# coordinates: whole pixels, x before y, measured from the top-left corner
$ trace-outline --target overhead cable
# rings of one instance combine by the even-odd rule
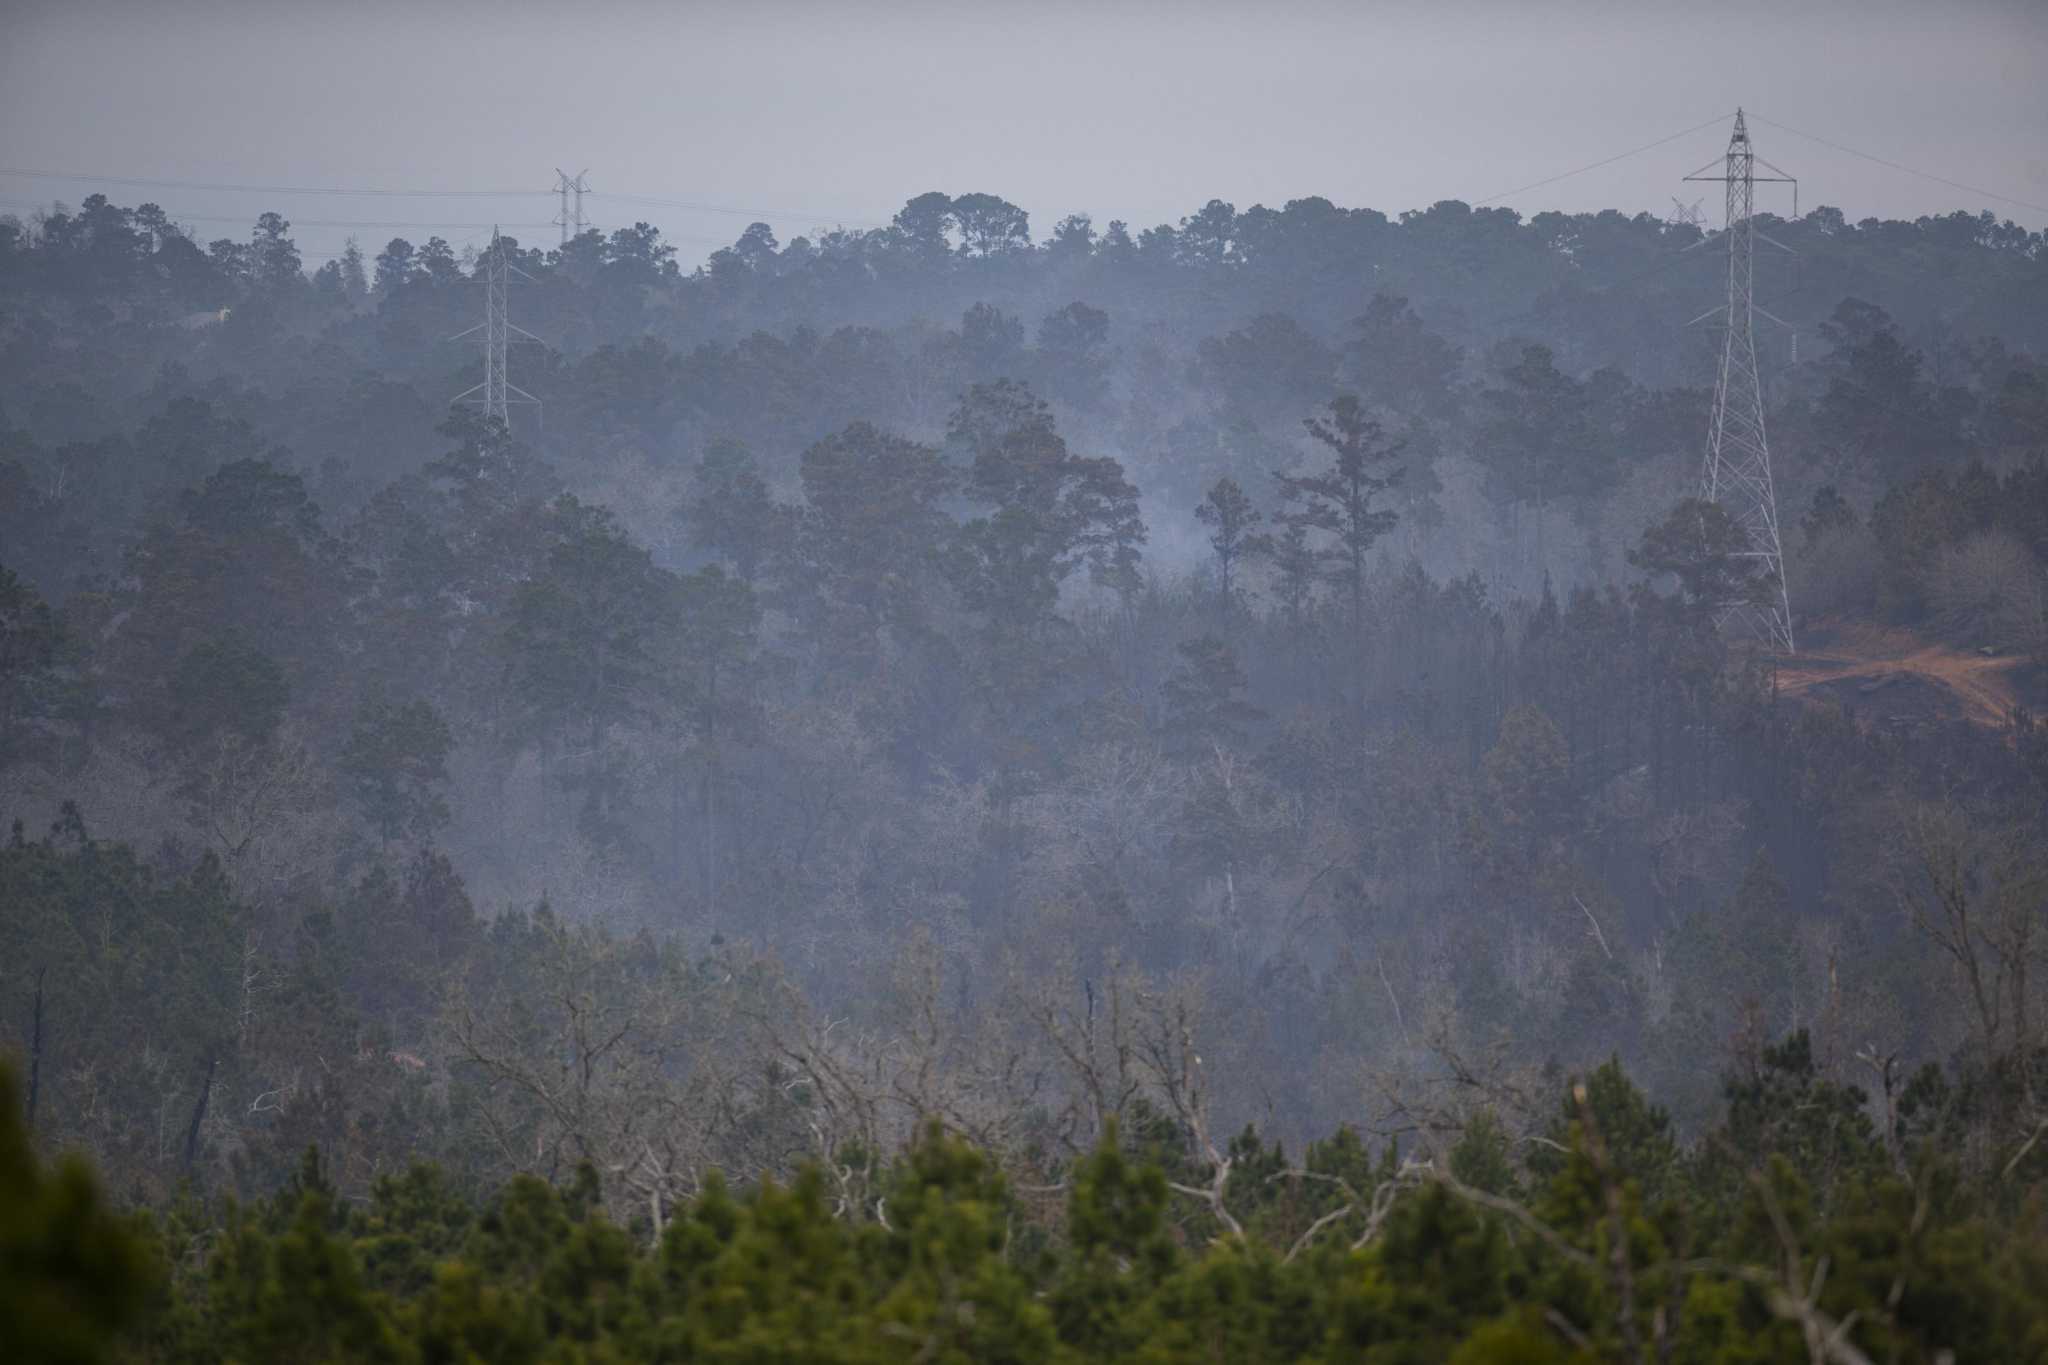
[[[471,199],[538,197],[551,195],[555,191],[530,189],[485,190],[271,185],[130,177],[0,166],[0,177],[210,192],[343,197],[393,197]],[[623,202],[761,219],[787,220],[798,219],[832,220],[865,227],[887,226],[879,222],[799,209],[789,210],[749,208],[626,193],[607,193],[602,196]]]
[[[319,187],[242,184],[181,180],[155,179],[0,167],[0,176],[75,182],[102,183],[135,187],[196,190],[200,191],[350,197],[493,198],[547,195],[550,191],[530,189],[493,190],[451,190]]]
[[[1651,150],[1721,123],[1734,116],[1732,111],[1703,121],[1693,126],[1643,145],[1517,188],[1471,202],[1471,207],[1480,207],[1597,169]]]
[[[1790,126],[1752,112],[1750,116],[1758,122],[1858,158],[1958,190],[2010,205],[2048,214],[2048,205],[2003,195],[1852,148],[1840,143]]]
[[[818,221],[831,220],[852,226],[876,228],[888,226],[881,222],[802,210],[777,210],[726,206],[624,193],[591,191],[591,197],[612,199],[628,203],[754,218],[760,220],[779,220],[809,219]]]

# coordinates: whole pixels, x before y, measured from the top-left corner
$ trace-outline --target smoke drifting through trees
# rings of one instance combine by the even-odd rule
[[[1069,217],[1043,246],[996,195],[916,198],[887,229],[781,243],[759,224],[690,276],[647,225],[540,249],[504,242],[535,348],[513,378],[546,402],[546,430],[446,411],[478,367],[449,337],[480,314],[474,265],[438,239],[303,273],[283,219],[203,248],[155,213],[98,200],[0,233],[0,809],[24,822],[0,863],[0,1040],[32,1063],[36,1141],[85,1149],[124,1195],[275,1191],[320,1147],[290,1198],[364,1197],[420,1157],[469,1199],[567,1200],[649,1245],[669,1226],[726,1217],[716,1183],[805,1177],[816,1217],[903,1233],[906,1168],[997,1171],[1064,1241],[1052,1330],[1073,1345],[1099,1320],[1057,1298],[1153,1265],[1133,1304],[1198,1267],[1181,1252],[1244,1233],[1286,1265],[1444,1220],[1498,1248],[1533,1238],[1615,1296],[1573,1329],[1654,1352],[1651,1300],[1720,1256],[1802,1343],[1871,1308],[1741,1268],[1795,1264],[1839,1230],[1785,1212],[1810,1195],[1827,1218],[1883,1185],[1913,1237],[1921,1145],[1938,1138],[2002,1237],[2042,1174],[2041,906],[2048,737],[2024,712],[1984,725],[1781,696],[1770,660],[1717,635],[1711,617],[1746,586],[1739,531],[1690,493],[1705,422],[1705,358],[1676,326],[1716,290],[1691,225],[1440,205],[1395,219],[1307,199],[1273,210],[1215,204],[1146,232]],[[2014,696],[2039,700],[2048,536],[2048,281],[2040,237],[1980,216],[1851,225],[1828,208],[1766,227],[1803,253],[1787,319],[1823,340],[1768,390],[1802,642],[1880,624],[1952,650],[2015,652]],[[1701,1221],[1610,1272],[1587,1250],[1665,1191]],[[1111,1185],[1137,1231],[1090,1224]],[[1581,1227],[1535,1204],[1569,1195],[1596,1210]],[[1751,1168],[1775,1151],[1796,1170],[1796,1193]]]

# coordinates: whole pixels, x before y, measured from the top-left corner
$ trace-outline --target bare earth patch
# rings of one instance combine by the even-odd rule
[[[2023,656],[1969,650],[1931,641],[1908,630],[1858,623],[1824,622],[1806,631],[1801,654],[1780,663],[1776,683],[1781,696],[1832,701],[1877,720],[1896,722],[1960,719],[1991,727],[2003,727],[2016,706],[2028,702],[2032,670]]]

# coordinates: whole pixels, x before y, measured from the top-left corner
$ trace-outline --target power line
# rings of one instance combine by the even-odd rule
[[[0,175],[34,179],[111,184],[136,187],[196,190],[200,191],[350,197],[489,198],[497,198],[545,195],[550,191],[525,189],[507,190],[448,190],[320,187],[265,185],[139,178],[68,172],[54,172],[0,166]]]
[[[338,220],[290,218],[286,220],[291,227],[403,229],[412,228],[481,231],[500,226],[533,229],[544,228],[553,224],[544,222],[495,224],[486,222],[439,222],[404,220]],[[255,222],[254,218],[246,215],[218,215],[196,214],[166,209],[164,213],[167,219],[197,222],[246,224]],[[9,197],[5,202],[15,206],[36,209],[47,207],[44,203]]]
[[[301,219],[287,219],[289,228],[355,228],[393,230],[418,229],[485,232],[506,227],[535,230],[555,225],[551,222],[508,223]],[[249,216],[189,214],[165,209],[165,217],[174,222],[216,223],[250,225],[256,220]],[[669,241],[716,246],[731,245],[727,238],[696,234],[682,234],[663,231]],[[13,197],[0,197],[0,206],[31,212],[50,208],[47,202]],[[322,253],[301,252],[302,256],[315,256]]]
[[[803,210],[777,210],[716,205],[633,194],[591,192],[593,196],[638,204],[769,220],[778,219],[786,221],[801,219],[820,221],[830,220],[857,227],[881,228],[888,225],[877,221]]]
[[[1691,127],[1639,147],[1607,157],[1603,159],[1508,191],[1471,202],[1471,207],[1479,207],[1600,168],[1656,148],[1716,125],[1729,118],[1724,112]]]
[[[0,175],[18,178],[208,192],[351,197],[494,198],[553,196],[561,189],[454,190],[293,186],[159,179],[0,167]],[[712,204],[637,194],[610,193],[606,197],[629,203],[766,219],[806,218],[841,221],[855,226],[882,227],[886,223],[806,210],[776,210]]]
[[[1594,279],[1583,265],[1579,266],[1582,274],[1561,282],[1585,285],[1591,292],[1604,296],[1622,293],[1653,277],[1660,277],[1680,265],[1714,259],[1710,255],[1697,251],[1712,239],[1704,235],[1689,247],[1656,253],[1645,267],[1609,280]],[[1550,294],[1559,286],[1554,284],[1546,294],[1539,297],[1526,308],[1501,319],[1504,324],[1536,319],[1547,310]]]
[[[1757,122],[1785,131],[1838,151],[1911,175],[1999,202],[2048,214],[2048,206],[2000,194],[1855,149],[1823,137],[1805,132],[1760,115],[1753,115]]]

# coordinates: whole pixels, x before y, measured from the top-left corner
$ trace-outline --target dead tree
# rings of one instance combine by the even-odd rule
[[[1168,1108],[1190,1140],[1196,1159],[1207,1164],[1211,1177],[1205,1188],[1171,1182],[1174,1191],[1203,1200],[1232,1237],[1243,1238],[1243,1226],[1227,1207],[1226,1192],[1234,1160],[1215,1143],[1211,1122],[1211,1096],[1202,1058],[1195,1047],[1198,989],[1192,981],[1181,981],[1162,991],[1146,991],[1139,1000],[1138,1030],[1140,1054]]]
[[[1956,805],[1946,801],[1906,811],[1894,886],[1914,926],[1951,962],[1967,992],[1986,1071],[1994,1071],[2008,1056],[2016,1060],[2028,1120],[2038,1114],[2031,1067],[2026,1064],[2035,1029],[2029,1015],[2035,960],[2043,951],[2044,919],[2048,919],[2048,867],[2028,833],[2016,827],[1979,834]]]
[[[26,1126],[32,1133],[35,1123],[39,1096],[44,1032],[44,981],[47,967],[38,966],[35,973],[35,987],[33,1001],[29,1075],[25,1117]]]
[[[184,1148],[182,1168],[187,1175],[191,1173],[196,1157],[201,1127],[206,1114],[217,1065],[217,1056],[210,1053],[207,1059],[206,1071],[188,1128]]]

